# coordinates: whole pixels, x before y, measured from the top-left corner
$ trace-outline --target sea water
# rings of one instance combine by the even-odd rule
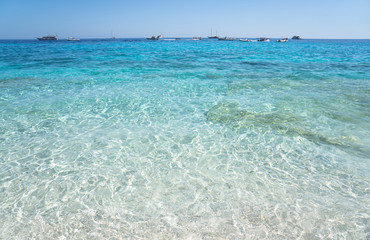
[[[278,43],[223,41],[212,40],[148,41],[140,39],[97,40],[40,42],[35,40],[13,41],[0,40],[0,239],[291,239],[368,239],[370,233],[370,40],[307,40]]]

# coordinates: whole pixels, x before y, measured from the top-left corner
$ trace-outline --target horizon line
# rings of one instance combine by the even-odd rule
[[[370,40],[370,38],[302,38],[301,40],[366,40]],[[79,39],[108,39],[112,40],[121,39],[145,39],[148,37],[117,37],[113,38],[109,37],[89,37],[83,38],[85,37],[79,37]],[[0,40],[37,40],[37,36],[33,38],[0,38]],[[179,37],[171,36],[169,37],[163,37],[163,39],[174,38],[186,39],[190,38],[190,39],[194,37],[195,36],[189,37]],[[239,38],[243,39],[248,38],[254,39],[252,38],[262,38],[260,37],[230,37],[233,38]],[[266,38],[275,39],[280,39],[285,37],[268,37]],[[69,37],[58,38],[58,40],[65,40]],[[201,35],[201,38],[208,39],[209,36],[203,37]],[[224,36],[220,36],[221,39]],[[292,37],[288,37],[289,40]],[[296,41],[300,41],[300,40],[296,40]],[[230,36],[225,36],[228,37]]]

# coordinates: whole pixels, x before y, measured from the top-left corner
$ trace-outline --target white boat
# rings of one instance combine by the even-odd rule
[[[69,37],[68,39],[67,37],[67,41],[79,41],[81,40],[73,37]]]
[[[278,40],[276,41],[278,42],[288,42],[288,38],[283,38]]]
[[[199,37],[193,37],[192,40],[201,40],[203,38]]]
[[[238,41],[247,42],[252,42],[252,40],[246,39],[241,39]]]

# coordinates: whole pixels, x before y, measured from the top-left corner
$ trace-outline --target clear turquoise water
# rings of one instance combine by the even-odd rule
[[[0,239],[122,239],[327,239],[366,239],[370,237],[370,40],[308,40],[277,43],[202,41],[87,40],[79,42],[39,42],[31,41],[0,41]]]

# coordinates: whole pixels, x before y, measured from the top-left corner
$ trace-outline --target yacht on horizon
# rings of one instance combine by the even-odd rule
[[[67,41],[79,41],[81,40],[73,37],[69,37],[68,39],[67,37]]]
[[[116,39],[115,35],[114,37],[112,30],[111,32],[111,36],[110,39]]]
[[[270,42],[270,39],[269,38],[262,37],[256,41],[263,42]]]
[[[148,40],[158,40],[164,37],[161,35],[157,35],[159,36],[154,36],[146,38]]]
[[[276,41],[278,42],[288,42],[288,38],[283,38],[278,40]]]
[[[213,36],[212,32],[212,28],[211,31],[211,35],[207,38],[212,39],[218,39],[219,37],[217,36],[217,32],[216,30],[216,35]]]
[[[226,37],[222,38],[218,37],[218,40],[225,41],[235,41],[239,39],[228,37],[224,36]]]
[[[57,35],[49,35],[45,36],[38,38],[37,39],[41,41],[49,41],[58,40]]]

